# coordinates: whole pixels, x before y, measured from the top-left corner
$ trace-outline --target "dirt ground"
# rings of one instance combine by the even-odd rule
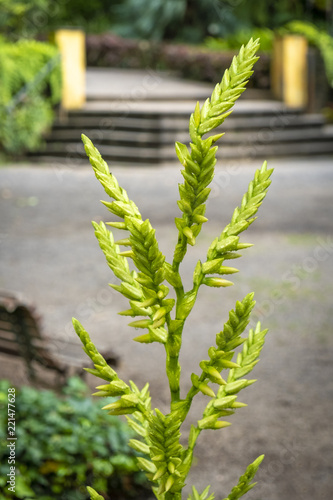
[[[259,381],[243,392],[239,399],[249,404],[232,417],[232,426],[226,429],[202,433],[197,446],[197,458],[187,484],[195,484],[200,492],[209,483],[219,500],[226,496],[250,462],[264,452],[265,459],[257,476],[258,484],[247,496],[247,500],[331,500],[333,493],[332,401],[333,397],[333,312],[332,301],[333,281],[333,161],[329,158],[270,161],[275,168],[272,187],[255,223],[242,240],[256,244],[236,262],[241,272],[234,276],[235,286],[223,290],[203,288],[185,330],[181,357],[183,395],[190,384],[190,374],[198,371],[198,363],[207,357],[207,349],[214,344],[215,334],[221,330],[231,308],[250,291],[255,291],[256,307],[253,314],[252,326],[259,319],[269,331],[261,359],[252,376]],[[169,397],[164,368],[164,353],[161,345],[140,345],[131,341],[134,336],[127,319],[115,313],[128,307],[127,301],[107,286],[109,282],[115,282],[96,243],[90,220],[112,220],[99,200],[107,198],[88,167],[74,168],[61,164],[46,166],[9,166],[0,169],[0,241],[1,263],[0,288],[17,292],[36,306],[42,315],[45,331],[59,341],[60,348],[66,349],[66,339],[74,339],[75,335],[71,328],[71,316],[77,316],[99,347],[112,347],[122,359],[118,375],[126,380],[133,379],[140,387],[149,380],[154,405],[167,411]],[[114,172],[123,186],[156,228],[161,249],[170,261],[176,237],[173,219],[177,214],[177,186],[180,176],[176,166],[156,168],[116,168]],[[204,227],[195,247],[190,249],[182,268],[188,288],[197,258],[203,258],[212,239],[222,231],[258,166],[258,162],[240,166],[231,165],[218,168],[207,210],[209,221]],[[0,375],[20,384],[25,377],[23,367],[1,356]],[[200,418],[205,397],[195,404],[190,416],[191,422]],[[186,438],[189,428],[189,423],[182,434]],[[93,388],[95,381],[91,378],[89,382]]]

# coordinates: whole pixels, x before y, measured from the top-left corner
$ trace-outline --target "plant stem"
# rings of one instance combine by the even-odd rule
[[[165,495],[165,500],[181,500],[181,493],[175,493],[167,492]]]
[[[165,346],[167,356],[166,357],[166,372],[168,377],[170,389],[171,397],[171,403],[176,402],[180,400],[180,384],[179,386],[181,369],[179,362],[179,354],[181,346],[182,340],[182,335],[183,325],[174,332],[169,332],[168,338],[167,342]]]

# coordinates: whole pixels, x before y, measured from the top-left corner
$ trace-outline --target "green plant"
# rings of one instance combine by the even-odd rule
[[[28,150],[37,149],[41,143],[42,134],[52,123],[54,115],[53,108],[61,99],[61,74],[57,48],[52,45],[31,40],[25,40],[14,43],[0,42],[0,145],[6,153],[18,154]]]
[[[244,40],[244,36],[233,38],[233,44],[234,50],[229,47],[227,52],[219,47],[219,38],[215,45],[215,39],[210,39],[212,47],[199,46],[152,41],[143,43],[139,40],[124,38],[117,36],[112,33],[101,35],[88,35],[86,40],[87,58],[88,66],[114,67],[152,69],[160,70],[175,71],[185,79],[214,82],[219,80],[223,71],[229,67],[233,56],[238,50]],[[270,58],[268,54],[263,51],[256,67],[256,71],[249,83],[251,87],[268,89],[269,84]],[[268,45],[264,41],[264,48]],[[242,41],[236,44],[237,39]],[[256,37],[262,40],[261,36]],[[260,34],[264,34],[262,29]],[[246,40],[250,39],[249,35]]]
[[[130,308],[119,313],[133,318],[129,326],[146,331],[133,340],[143,343],[159,342],[164,346],[166,354],[166,372],[170,389],[170,412],[165,415],[157,409],[153,412],[147,384],[141,391],[131,380],[129,384],[119,378],[116,372],[105,361],[78,320],[73,319],[74,327],[95,367],[86,371],[105,381],[94,395],[103,397],[112,396],[118,397],[117,401],[103,407],[112,415],[127,415],[128,422],[140,439],[130,440],[131,447],[145,455],[137,460],[151,482],[157,500],[181,500],[185,481],[191,466],[196,441],[204,429],[219,429],[229,426],[231,422],[219,419],[230,416],[245,404],[236,400],[240,391],[255,381],[244,378],[256,365],[267,331],[261,329],[260,323],[250,330],[246,339],[241,336],[249,322],[250,314],[255,303],[252,292],[236,304],[222,330],[216,335],[216,344],[208,350],[209,359],[201,361],[199,372],[191,374],[192,387],[186,396],[180,394],[180,365],[179,360],[184,324],[195,303],[200,286],[224,288],[234,284],[223,277],[236,273],[237,269],[224,264],[228,260],[240,257],[239,251],[252,245],[240,242],[240,234],[252,224],[270,183],[271,170],[267,170],[266,162],[256,173],[239,207],[235,209],[231,221],[209,247],[206,262],[198,261],[194,271],[192,289],[185,292],[179,269],[189,246],[194,244],[206,219],[205,204],[210,192],[209,185],[213,179],[217,148],[214,144],[223,134],[204,136],[222,124],[236,100],[243,92],[257,58],[259,42],[251,39],[233,60],[230,69],[225,72],[221,83],[216,85],[210,99],[200,108],[199,102],[190,118],[189,130],[191,139],[190,150],[184,144],[176,143],[176,152],[183,169],[184,184],[179,185],[180,199],[177,203],[183,215],[175,220],[179,232],[172,265],[168,263],[160,250],[149,220],[143,220],[138,208],[119,184],[90,140],[83,135],[84,146],[97,178],[113,201],[103,202],[110,212],[118,216],[122,221],[107,223],[112,227],[126,231],[126,238],[116,242],[104,223],[93,223],[96,236],[109,266],[122,284],[110,286],[129,299]],[[200,420],[191,429],[187,445],[180,444],[180,429],[198,392],[204,394],[209,400]],[[263,458],[261,455],[249,466],[237,485],[226,500],[236,500],[253,487],[252,480]],[[200,495],[194,487],[189,500],[212,500],[214,495],[208,496],[208,488]],[[91,500],[99,500],[103,498],[90,487]],[[170,298],[169,289],[164,280],[174,289],[176,298]],[[242,349],[234,362],[235,349],[242,345]],[[129,259],[133,261],[138,271],[130,270]],[[228,375],[222,379],[221,373],[227,369]],[[129,247],[122,252],[120,246]],[[209,382],[217,386],[214,391]]]
[[[254,9],[252,2],[239,0],[171,0],[167,2],[161,0],[125,0],[114,8],[115,21],[111,29],[117,32],[123,36],[148,40],[180,40],[190,43],[201,43],[208,36],[223,38],[235,35],[239,32],[252,32],[257,28],[266,28],[275,29],[294,19],[314,20],[322,23],[325,22],[325,5],[321,5],[325,0],[311,1],[311,7],[302,0],[257,0]]]
[[[88,388],[78,377],[72,377],[68,382],[61,397],[50,391],[42,391],[29,387],[23,387],[16,391],[15,411],[16,427],[16,481],[15,494],[9,491],[6,484],[8,470],[7,423],[8,381],[0,381],[0,440],[1,444],[0,487],[0,500],[10,499],[67,500],[87,500],[88,496],[86,489],[82,486],[86,481],[105,494],[105,498],[112,500],[123,500],[124,496],[137,500],[138,494],[142,493],[142,500],[147,498],[147,481],[136,465],[136,453],[128,447],[127,441],[135,436],[132,430],[124,423],[101,412],[96,402],[86,396]],[[112,496],[107,496],[107,491],[112,491]]]
[[[235,33],[230,35],[223,38],[219,38],[209,37],[205,40],[205,46],[210,49],[219,51],[232,50],[236,50],[240,45],[245,44],[249,37],[249,33],[251,32],[254,38],[260,38],[260,47],[262,51],[272,51],[274,35],[273,31],[267,28],[256,28],[251,30],[247,29],[247,30],[238,31]]]
[[[12,40],[16,40],[24,38],[32,38],[38,34],[45,30],[48,17],[52,11],[51,4],[53,3],[49,0],[0,0],[0,32],[8,38]]]

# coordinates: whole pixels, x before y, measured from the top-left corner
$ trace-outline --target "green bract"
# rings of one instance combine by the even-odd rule
[[[201,108],[198,103],[190,119],[190,147],[176,142],[176,153],[183,167],[184,182],[179,187],[181,217],[175,219],[178,235],[173,262],[169,264],[160,250],[150,220],[142,220],[140,211],[111,173],[98,151],[87,137],[82,136],[86,152],[98,178],[112,201],[103,203],[121,221],[107,223],[112,227],[124,230],[126,234],[122,240],[115,242],[112,234],[103,223],[94,223],[95,233],[108,264],[121,284],[111,286],[129,300],[129,308],[119,313],[135,319],[128,324],[143,331],[135,340],[142,343],[158,342],[164,345],[166,353],[166,369],[170,390],[170,412],[164,416],[158,409],[152,410],[147,384],[141,391],[132,381],[128,384],[120,380],[116,372],[109,367],[77,320],[73,320],[75,329],[96,368],[87,370],[107,382],[97,387],[97,396],[117,396],[117,401],[103,407],[113,415],[126,415],[130,426],[139,436],[129,442],[132,447],[145,456],[138,458],[139,465],[151,482],[157,500],[181,500],[183,488],[192,463],[195,444],[203,429],[219,429],[232,425],[227,420],[236,410],[247,405],[238,400],[238,393],[256,381],[244,378],[256,365],[267,331],[261,329],[260,323],[250,330],[246,339],[241,337],[249,322],[250,314],[255,304],[252,293],[236,303],[221,331],[217,333],[215,344],[208,351],[208,359],[202,361],[197,373],[191,375],[192,386],[185,398],[180,396],[180,371],[179,357],[184,324],[194,305],[201,285],[224,288],[234,284],[226,277],[239,271],[225,262],[240,256],[239,251],[252,245],[240,241],[240,235],[255,219],[255,215],[267,192],[272,171],[267,169],[266,162],[256,173],[241,201],[240,206],[236,208],[230,222],[208,248],[206,262],[198,262],[194,270],[192,289],[185,291],[179,269],[189,245],[194,245],[205,219],[205,205],[210,191],[209,186],[214,176],[217,147],[213,145],[223,134],[208,135],[213,130],[221,125],[238,97],[242,94],[255,62],[260,41],[251,39],[233,60],[230,68]],[[207,396],[208,402],[201,419],[191,429],[187,446],[179,444],[180,430],[195,396],[200,392]],[[253,486],[252,480],[264,456],[260,456],[250,465],[226,500],[237,500]],[[188,500],[214,500],[207,487],[200,495],[194,486]],[[169,298],[169,288],[165,282],[176,291],[176,300]],[[90,487],[91,499],[100,498]],[[129,258],[138,270],[130,270]],[[242,349],[234,359],[236,349],[242,345]]]

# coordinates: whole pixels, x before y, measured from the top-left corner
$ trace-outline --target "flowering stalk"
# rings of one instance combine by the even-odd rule
[[[120,219],[106,224],[93,222],[95,233],[108,265],[120,283],[109,285],[128,299],[128,307],[119,314],[131,317],[130,326],[143,331],[133,339],[141,343],[159,342],[164,345],[166,354],[166,372],[170,389],[170,412],[165,415],[157,409],[152,410],[148,383],[140,390],[133,381],[124,382],[102,357],[79,321],[73,318],[74,328],[81,340],[85,351],[94,363],[94,369],[86,368],[88,372],[104,380],[94,395],[101,397],[113,396],[117,400],[103,407],[112,415],[126,415],[130,426],[137,435],[137,439],[131,439],[129,444],[139,453],[138,464],[152,484],[153,492],[158,500],[181,500],[183,488],[192,463],[195,444],[202,431],[209,429],[222,429],[232,424],[228,418],[246,405],[238,400],[238,394],[256,381],[244,378],[255,367],[267,333],[259,323],[249,331],[247,337],[241,337],[249,322],[251,312],[255,304],[252,292],[236,303],[221,331],[217,333],[215,345],[208,349],[208,359],[201,361],[198,372],[191,375],[192,386],[185,397],[181,398],[179,356],[184,325],[196,301],[201,285],[223,289],[234,284],[228,278],[239,270],[225,262],[241,256],[240,251],[253,245],[240,241],[240,235],[252,224],[269,187],[272,170],[267,170],[266,162],[256,172],[230,222],[208,248],[205,262],[198,261],[193,274],[193,284],[190,290],[185,291],[179,270],[189,245],[193,246],[206,219],[205,206],[210,190],[208,186],[213,179],[217,148],[214,144],[224,133],[204,137],[224,122],[236,100],[243,92],[255,61],[260,41],[251,39],[233,60],[230,68],[201,108],[198,102],[190,119],[190,149],[183,144],[176,142],[176,153],[183,167],[184,182],[179,187],[180,198],[178,205],[183,215],[175,220],[179,235],[172,263],[168,263],[160,249],[149,220],[143,220],[138,208],[119,184],[98,151],[86,136],[82,136],[86,151],[98,179],[111,199],[103,204]],[[203,393],[208,401],[202,416],[191,428],[187,446],[180,444],[181,429],[197,393]],[[226,500],[237,500],[254,486],[253,478],[264,456],[259,456],[246,470]],[[200,494],[194,486],[188,500],[214,500],[214,494],[209,494],[209,486]],[[124,238],[115,242],[108,226],[126,231]],[[93,488],[87,487],[92,500],[103,499]],[[176,300],[169,297],[169,286],[176,292]]]

